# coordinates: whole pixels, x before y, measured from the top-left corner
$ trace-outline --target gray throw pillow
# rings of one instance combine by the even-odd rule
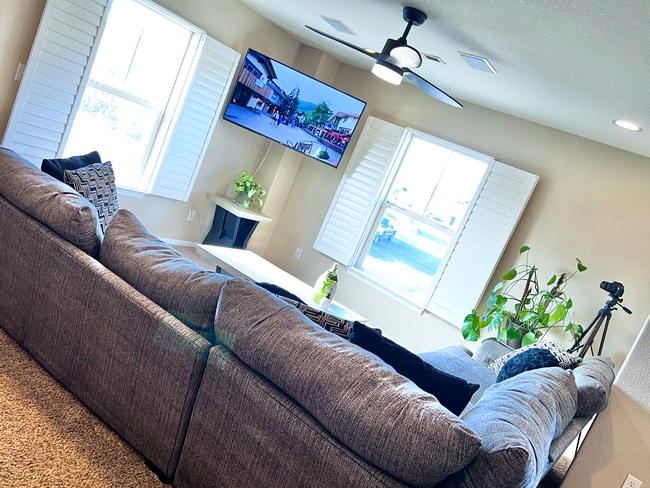
[[[144,295],[214,344],[214,317],[221,288],[229,279],[223,275],[204,270],[191,261],[182,257],[176,250],[149,232],[133,213],[123,209],[116,213],[107,228],[100,255],[101,263]]]
[[[114,173],[111,162],[94,164],[73,170],[64,170],[64,182],[73,188],[93,204],[97,210],[101,227],[104,232],[112,217],[119,209],[119,204]]]
[[[598,356],[587,358],[577,367],[573,370],[578,390],[578,395],[577,416],[589,416],[602,411],[607,407],[611,387],[615,378],[614,369],[614,365],[609,357]]]
[[[536,488],[547,466],[550,445],[564,430],[576,413],[577,389],[572,372],[555,367],[528,371],[488,388],[475,406],[462,416],[462,420],[480,436],[483,445],[478,455],[470,465],[441,483],[439,488]]]
[[[293,306],[273,296],[262,289],[242,279],[233,279],[223,286],[214,325],[217,339],[245,363],[293,398],[333,435],[366,460],[413,487],[431,487],[450,474],[463,468],[473,459],[480,447],[480,440],[460,419],[452,414],[431,395],[423,391],[376,356],[325,330],[308,319]]]

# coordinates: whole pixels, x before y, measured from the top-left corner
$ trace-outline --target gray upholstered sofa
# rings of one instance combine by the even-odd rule
[[[62,383],[129,442],[178,487],[290,487],[409,486],[533,488],[593,412],[581,408],[592,394],[599,398],[598,409],[604,408],[613,375],[607,361],[595,360],[570,372],[555,368],[526,373],[494,386],[495,376],[461,346],[441,349],[421,357],[446,371],[483,385],[473,400],[477,403],[459,418],[375,356],[312,323],[291,306],[250,283],[202,271],[145,230],[130,212],[120,211],[103,235],[90,202],[7,150],[0,148],[0,325]]]

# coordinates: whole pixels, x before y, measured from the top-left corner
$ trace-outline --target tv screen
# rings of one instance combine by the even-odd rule
[[[249,49],[240,72],[224,117],[229,121],[334,167],[338,166],[365,107],[366,103],[340,91],[256,51]]]

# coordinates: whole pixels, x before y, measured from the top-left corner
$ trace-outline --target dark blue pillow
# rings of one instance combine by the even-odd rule
[[[479,389],[479,385],[470,383],[462,379],[439,370],[406,349],[380,334],[375,330],[355,321],[349,341],[376,355],[392,367],[400,374],[408,378],[423,390],[435,396],[442,405],[456,415],[460,415],[469,402],[473,394]]]
[[[505,363],[501,369],[497,378],[497,383],[501,382],[527,371],[549,367],[555,367],[559,366],[559,361],[548,349],[530,349],[513,357]]]
[[[88,154],[80,156],[75,156],[65,159],[61,158],[57,159],[43,159],[41,167],[42,171],[62,182],[64,182],[64,171],[69,170],[73,171],[93,164],[100,164],[102,163],[100,155],[96,150]]]

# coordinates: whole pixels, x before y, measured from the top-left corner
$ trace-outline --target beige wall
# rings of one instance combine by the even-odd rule
[[[561,488],[619,488],[629,473],[643,482],[645,487],[650,481],[650,376],[648,369],[648,361],[650,357],[650,319],[644,327],[617,378],[611,394],[610,403],[607,409],[598,416],[587,436],[563,483]]]
[[[19,63],[26,64],[37,29],[45,4],[45,0],[0,0],[0,141],[2,140],[19,86],[19,82],[14,80]]]
[[[615,312],[605,350],[620,367],[650,309],[650,291],[647,286],[649,263],[647,244],[650,240],[650,220],[646,217],[650,203],[650,160],[645,158],[518,118],[470,104],[461,110],[453,109],[425,95],[410,84],[394,87],[381,81],[366,71],[342,64],[333,86],[368,102],[366,113],[394,123],[415,128],[492,156],[498,160],[539,175],[540,181],[497,269],[496,276],[501,276],[517,262],[519,248],[525,244],[532,247],[531,258],[540,268],[542,280],[572,267],[577,256],[590,268],[576,277],[567,289],[572,297],[578,321],[586,325],[606,302],[607,294],[598,288],[602,280],[623,282],[626,286],[625,302],[635,313],[630,317],[620,311]],[[344,157],[341,169],[334,170],[319,162],[304,158],[289,197],[264,257],[311,284],[331,263],[331,259],[315,251],[312,247],[346,166],[350,153]],[[411,349],[419,352],[462,341],[459,329],[428,313],[421,315],[343,272],[337,299],[370,319],[371,323]],[[297,247],[304,249],[300,261],[292,257]]]

